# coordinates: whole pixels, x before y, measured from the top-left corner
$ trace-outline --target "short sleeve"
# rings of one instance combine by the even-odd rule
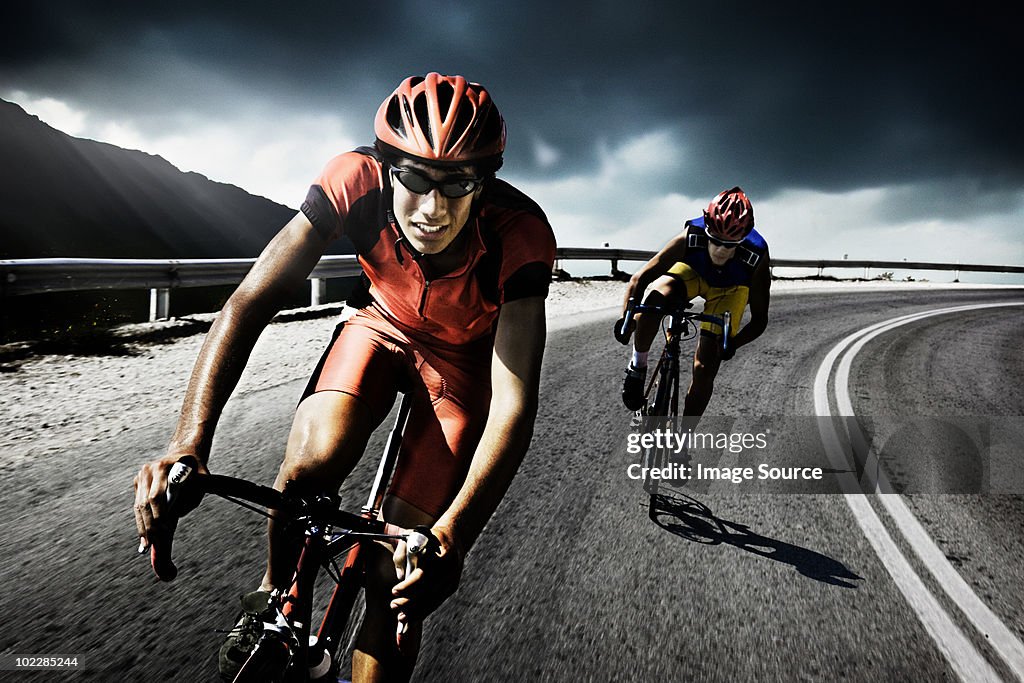
[[[356,205],[369,196],[378,196],[383,186],[380,164],[373,158],[357,152],[347,152],[331,159],[311,187],[300,209],[321,235],[333,239],[345,234],[345,226]]]
[[[502,263],[499,280],[503,303],[519,299],[536,296],[546,297],[550,286],[555,255],[556,244],[553,232],[549,224],[542,218],[524,211],[504,229],[505,237],[502,247]]]

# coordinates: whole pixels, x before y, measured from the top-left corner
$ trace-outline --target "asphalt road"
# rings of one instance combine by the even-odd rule
[[[628,416],[617,395],[626,354],[608,335],[612,313],[563,321],[549,336],[539,416],[530,453],[506,498],[467,561],[462,588],[431,620],[416,678],[433,681],[548,680],[954,680],[958,674],[860,529],[843,495],[694,494],[649,520],[640,486],[626,477]],[[260,519],[223,501],[209,500],[182,524],[176,544],[179,580],[159,585],[135,550],[129,483],[139,463],[167,440],[172,424],[146,424],[91,443],[67,444],[63,457],[27,464],[5,474],[0,512],[4,578],[0,606],[9,626],[0,633],[0,652],[81,654],[85,670],[72,674],[3,674],[5,680],[216,680],[216,649],[236,610],[236,596],[255,587],[263,570],[263,525]],[[893,330],[866,344],[850,371],[853,408],[862,416],[999,416],[1011,420],[1024,414],[1024,309],[1003,308],[933,317]],[[770,330],[723,367],[708,415],[814,416],[814,376],[829,349],[853,331],[902,314],[956,305],[1024,300],[1024,290],[788,295],[774,298]],[[1014,495],[910,495],[900,496],[975,593],[1017,638],[1024,637],[1024,498]],[[217,471],[270,482],[303,380],[295,379],[234,398],[221,422],[214,463]],[[1001,678],[1014,675],[982,635],[978,635],[899,536],[875,496],[868,499],[941,607]],[[360,505],[372,459],[366,457],[342,493],[351,508]]]

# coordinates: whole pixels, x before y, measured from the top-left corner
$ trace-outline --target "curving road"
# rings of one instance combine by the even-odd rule
[[[539,418],[531,451],[506,499],[468,560],[461,591],[433,618],[417,674],[419,680],[829,680],[958,679],[1019,676],[1009,661],[940,587],[877,495],[863,498],[928,596],[904,591],[867,537],[845,495],[696,494],[677,498],[652,523],[638,485],[626,478],[628,415],[617,399],[626,350],[609,339],[613,311],[561,320],[549,335]],[[217,630],[230,627],[237,595],[254,587],[261,573],[263,525],[257,517],[212,499],[182,525],[176,546],[181,575],[173,585],[156,584],[145,562],[134,556],[128,485],[139,461],[166,440],[172,426],[161,421],[97,442],[69,445],[60,457],[2,472],[5,495],[1,505],[4,588],[0,603],[10,625],[0,636],[0,652],[81,654],[88,666],[75,677],[85,680],[215,680]],[[1024,308],[994,308],[935,316],[895,328],[864,344],[849,367],[851,406],[858,416],[1000,416],[1012,422],[1024,413]],[[723,367],[709,415],[815,415],[815,376],[830,349],[854,332],[899,315],[953,306],[1024,301],[1023,290],[790,294],[773,299],[771,327],[764,337]],[[911,495],[898,496],[967,586],[1013,639],[1024,638],[1024,498],[1017,495]],[[270,481],[302,377],[272,387],[234,397],[218,434],[216,470]],[[929,599],[953,630],[935,635],[913,603]],[[342,493],[354,507],[372,462],[365,461]],[[960,660],[936,639],[952,637],[981,660]],[[66,675],[49,672],[20,680],[62,680]]]

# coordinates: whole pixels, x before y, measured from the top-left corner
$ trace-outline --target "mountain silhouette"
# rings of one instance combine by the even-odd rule
[[[238,187],[213,181],[195,172],[183,172],[159,156],[123,149],[110,144],[76,138],[50,127],[15,104],[0,99],[0,259],[54,257],[141,258],[221,258],[257,256],[274,234],[295,215],[295,210],[249,193]],[[332,246],[331,253],[352,253],[351,245],[345,239]]]

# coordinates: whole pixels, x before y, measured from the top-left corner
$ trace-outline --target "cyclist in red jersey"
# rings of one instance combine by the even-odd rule
[[[291,480],[310,492],[336,492],[361,455],[370,435],[387,414],[400,387],[415,398],[399,462],[382,514],[390,522],[405,527],[428,525],[441,545],[436,557],[396,585],[396,562],[383,552],[367,591],[367,613],[353,658],[353,680],[407,680],[415,663],[422,620],[458,588],[464,558],[510,485],[532,437],[545,335],[544,307],[555,253],[554,235],[542,211],[532,200],[496,176],[505,146],[505,123],[485,88],[461,77],[433,74],[406,79],[381,105],[375,119],[376,145],[340,155],[329,162],[308,193],[300,211],[269,244],[211,327],[192,374],[177,429],[165,456],[143,466],[135,479],[135,512],[142,550],[149,547],[156,575],[169,581],[177,572],[170,558],[174,522],[167,519],[163,504],[169,467],[183,455],[195,455],[205,469],[216,423],[262,329],[307,276],[332,241],[344,234],[354,243],[367,288],[360,303],[352,300],[298,407],[275,487]],[[260,589],[288,588],[298,549],[282,546],[280,531],[270,522],[267,570]],[[245,661],[230,640],[221,653],[222,668]],[[408,626],[400,641],[395,637],[398,622]]]

